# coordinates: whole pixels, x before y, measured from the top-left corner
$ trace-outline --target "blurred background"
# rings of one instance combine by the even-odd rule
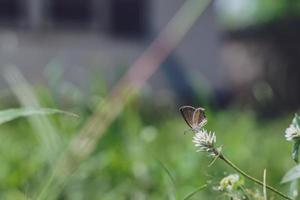
[[[282,176],[293,164],[289,156],[290,144],[284,141],[284,131],[299,108],[300,100],[299,36],[300,32],[300,1],[294,0],[281,1],[261,0],[185,0],[26,0],[0,0],[0,109],[24,106],[54,107],[80,114],[79,120],[61,116],[52,116],[46,119],[48,126],[42,126],[45,122],[20,119],[0,127],[0,196],[4,199],[43,199],[179,199],[203,184],[208,182],[215,186],[223,175],[232,172],[222,163],[216,162],[213,167],[207,168],[210,158],[196,152],[191,141],[191,135],[182,133],[188,128],[177,109],[182,105],[202,106],[206,108],[208,119],[207,129],[216,131],[219,143],[235,162],[257,177],[262,177],[262,170],[267,167],[270,184],[287,189],[279,184]],[[77,162],[75,171],[61,180],[50,179],[55,165],[39,140],[39,134],[57,134],[60,145],[57,157],[65,150],[77,135],[84,134],[86,126],[94,117],[101,128],[88,129],[94,137],[83,136],[79,141],[92,138],[96,144],[88,146],[89,151]],[[196,195],[194,199],[205,198],[214,199],[222,195],[210,188]],[[255,160],[257,166],[250,165]]]

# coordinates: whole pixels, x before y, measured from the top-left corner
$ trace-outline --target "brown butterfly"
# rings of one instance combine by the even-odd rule
[[[205,115],[204,108],[200,107],[199,108],[195,108],[191,106],[183,106],[179,108],[179,109],[183,117],[187,124],[191,127],[193,131],[198,131],[207,123],[207,119]]]

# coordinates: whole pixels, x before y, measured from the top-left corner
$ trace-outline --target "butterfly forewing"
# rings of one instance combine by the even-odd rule
[[[179,109],[184,119],[188,125],[192,128],[193,128],[193,120],[194,112],[196,109],[194,107],[190,106],[181,106],[183,107],[179,107],[181,108]]]

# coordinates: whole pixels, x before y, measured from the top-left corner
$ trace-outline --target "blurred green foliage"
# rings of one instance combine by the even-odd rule
[[[62,185],[58,195],[59,199],[70,199],[74,200],[93,199],[117,200],[128,199],[181,199],[189,193],[208,182],[208,188],[199,192],[190,199],[215,199],[223,196],[213,189],[225,175],[234,172],[218,159],[211,167],[207,167],[212,160],[203,153],[197,153],[192,141],[192,134],[183,134],[188,127],[175,108],[172,112],[155,108],[155,105],[146,105],[142,98],[137,98],[129,103],[121,114],[107,129],[105,135],[99,142],[96,149]],[[223,153],[243,169],[255,177],[262,179],[264,169],[267,169],[267,180],[269,184],[287,193],[288,185],[280,185],[280,181],[285,172],[293,166],[293,162],[290,158],[290,144],[284,140],[284,131],[293,115],[271,120],[258,120],[253,112],[236,108],[216,112],[206,107],[208,120],[207,129],[216,132],[218,145],[223,147]],[[46,162],[47,158],[31,125],[23,118],[0,126],[0,199],[34,199],[47,182],[51,164]],[[62,142],[66,146],[93,111],[93,103],[81,103],[68,108],[68,111],[75,112],[81,116],[78,120],[64,116],[48,116],[50,120],[59,132]],[[51,97],[51,93],[45,89],[38,89],[39,97],[44,107],[57,107],[58,103]],[[262,191],[262,189],[246,181],[245,184]],[[7,104],[2,103],[1,108],[8,108]],[[56,195],[48,193],[49,198]]]
[[[300,16],[300,1],[298,0],[275,1],[269,0],[217,0],[216,3],[217,13],[219,21],[224,24],[226,28],[233,29],[237,29],[260,24],[274,21],[287,18],[294,18]]]

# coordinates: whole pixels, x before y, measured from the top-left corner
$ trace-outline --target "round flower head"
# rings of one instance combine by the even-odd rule
[[[239,186],[243,185],[243,181],[238,174],[232,174],[230,175],[229,175],[225,177],[221,180],[217,189],[220,190],[225,191],[223,190],[230,191],[231,191],[238,188]]]
[[[286,140],[291,141],[293,140],[296,141],[300,139],[300,118],[296,113],[292,121],[292,122],[289,127],[285,130],[285,134]]]
[[[202,129],[195,133],[195,134],[193,138],[193,143],[194,141],[195,145],[198,149],[197,151],[213,152],[214,146],[216,142],[216,137],[214,132],[209,132],[203,129]]]
[[[293,122],[285,131],[285,136],[286,140],[290,141],[299,139],[300,137],[300,130],[299,126],[295,125]]]

